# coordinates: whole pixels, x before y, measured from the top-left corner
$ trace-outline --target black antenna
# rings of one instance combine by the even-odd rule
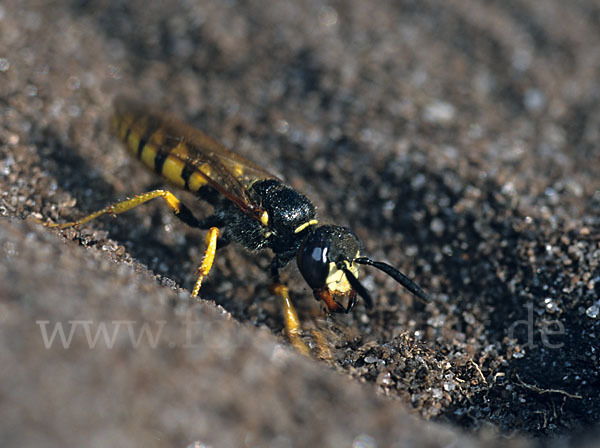
[[[390,265],[386,263],[372,260],[366,257],[358,257],[354,262],[365,265],[372,266],[386,273],[416,296],[426,302],[431,302],[431,299],[425,291],[418,285],[401,272]],[[346,275],[351,285],[358,290],[361,295],[363,295],[353,283],[346,273]],[[354,278],[354,279],[364,291],[364,287],[358,283],[358,279]]]
[[[356,276],[349,270],[344,266],[343,271],[348,281],[352,287],[364,300],[367,308],[373,308],[373,301],[370,295],[364,286],[360,282]],[[352,308],[355,302],[355,299],[348,304],[346,311],[348,313]]]

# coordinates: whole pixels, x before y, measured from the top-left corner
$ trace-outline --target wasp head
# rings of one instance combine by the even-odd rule
[[[358,279],[359,273],[358,266],[362,264],[375,267],[389,275],[418,297],[426,301],[430,300],[426,293],[416,284],[399,271],[386,263],[374,261],[369,258],[360,256],[360,242],[354,233],[349,229],[344,227],[331,225],[324,225],[312,229],[305,239],[297,254],[297,264],[302,275],[313,291],[315,298],[324,302],[330,312],[348,312],[355,306],[357,293],[364,299],[368,308],[372,307],[373,302],[368,292]]]
[[[350,229],[344,227],[329,225],[324,225],[315,228],[309,233],[298,252],[297,259],[299,270],[308,284],[312,288],[316,299],[324,301],[330,312],[348,312],[355,305],[357,289],[355,285],[359,285],[358,292],[365,292],[363,287],[358,282],[358,265],[353,261],[359,256],[360,244],[358,239]],[[367,292],[366,296],[361,294],[369,306],[372,302]]]

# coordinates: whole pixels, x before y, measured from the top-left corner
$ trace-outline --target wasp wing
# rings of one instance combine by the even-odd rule
[[[118,132],[130,149],[149,167],[170,181],[195,193],[205,185],[209,185],[236,204],[241,209],[260,221],[263,213],[261,206],[252,196],[248,190],[248,185],[257,180],[278,178],[255,163],[232,151],[215,139],[181,121],[175,119],[152,109],[137,101],[118,97],[115,101],[115,115],[113,119]]]

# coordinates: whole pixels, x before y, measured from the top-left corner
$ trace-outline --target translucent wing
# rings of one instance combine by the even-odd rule
[[[139,102],[119,97],[115,101],[115,111],[113,122],[119,135],[129,148],[144,164],[176,185],[194,192],[205,186],[209,185],[236,204],[240,209],[259,220],[263,214],[261,207],[248,191],[248,186],[256,180],[279,179],[261,167],[229,149],[219,142],[187,124],[156,111]]]

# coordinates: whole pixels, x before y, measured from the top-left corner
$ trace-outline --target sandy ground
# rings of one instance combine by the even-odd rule
[[[2,446],[359,446],[594,446],[600,414],[598,333],[600,318],[600,6],[594,1],[404,1],[377,5],[361,1],[317,2],[45,2],[9,0],[0,4],[0,418]],[[187,229],[159,203],[146,205],[116,219],[102,218],[82,228],[59,231],[41,227],[34,219],[62,222],[96,210],[110,202],[156,187],[161,181],[127,156],[107,125],[113,97],[119,93],[141,99],[187,121],[276,173],[315,202],[323,220],[353,227],[369,255],[395,265],[429,291],[435,301],[425,306],[380,272],[364,270],[361,277],[377,301],[372,311],[360,304],[350,315],[326,316],[292,266],[284,275],[303,323],[305,341],[313,350],[312,360],[297,354],[284,338],[280,304],[269,292],[269,253],[249,254],[232,244],[220,251],[199,303],[190,300],[189,292],[205,246],[202,232]],[[320,359],[312,329],[319,329],[330,349],[328,359]],[[211,208],[182,193],[199,216],[209,214]]]

